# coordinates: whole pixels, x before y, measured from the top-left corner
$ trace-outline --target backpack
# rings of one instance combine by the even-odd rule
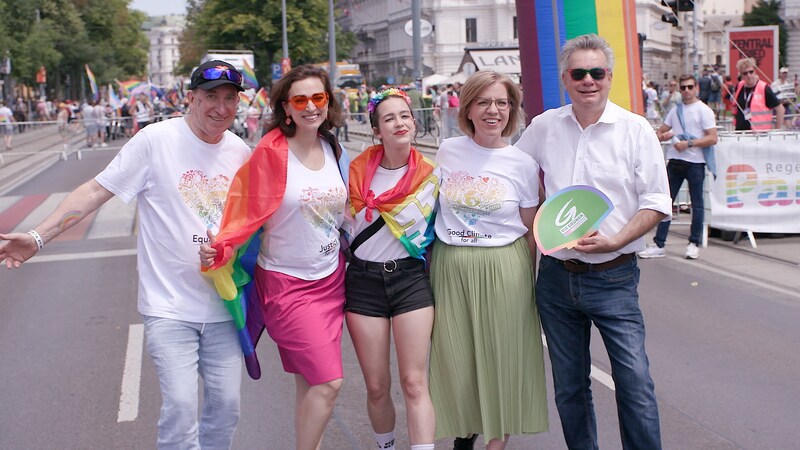
[[[712,75],[711,80],[710,86],[709,88],[711,92],[719,92],[721,87],[721,84],[718,77]]]

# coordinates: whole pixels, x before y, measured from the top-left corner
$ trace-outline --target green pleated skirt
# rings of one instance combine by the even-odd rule
[[[484,434],[484,442],[509,435],[544,432],[548,430],[548,416],[540,322],[534,299],[532,266],[526,241],[522,237],[512,244],[501,247],[465,247],[451,246],[437,241],[432,254],[430,277],[436,303],[430,362],[430,391],[436,414],[436,438],[464,436],[471,433]]]

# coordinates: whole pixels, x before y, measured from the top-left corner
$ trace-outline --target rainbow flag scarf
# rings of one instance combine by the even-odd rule
[[[350,179],[349,183],[351,210],[352,216],[366,208],[365,219],[372,223],[374,208],[382,216],[393,235],[398,238],[412,257],[423,259],[427,247],[434,239],[434,228],[435,206],[439,190],[439,180],[433,172],[435,164],[412,147],[408,162],[408,170],[395,187],[376,197],[370,186],[384,153],[383,145],[370,146],[350,164]],[[422,218],[427,224],[423,234],[410,226]]]
[[[214,264],[209,268],[201,268],[205,275],[213,280],[215,287],[234,319],[247,370],[251,378],[258,379],[261,373],[255,347],[264,329],[264,324],[259,300],[255,294],[252,279],[260,243],[259,230],[280,205],[286,189],[288,162],[288,142],[280,129],[276,128],[265,135],[256,147],[248,160],[237,172],[229,188],[219,232],[213,247],[218,251]],[[349,162],[346,151],[342,151],[339,160],[339,167],[347,186],[347,169]],[[248,314],[251,309],[257,313]]]

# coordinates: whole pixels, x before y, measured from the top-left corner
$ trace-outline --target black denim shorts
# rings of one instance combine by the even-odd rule
[[[364,261],[352,256],[346,273],[345,284],[345,311],[373,317],[384,317],[388,318],[411,311],[434,305],[434,300],[424,261],[411,257],[383,262],[374,262]]]

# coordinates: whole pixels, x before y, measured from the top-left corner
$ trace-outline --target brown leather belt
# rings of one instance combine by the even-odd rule
[[[554,258],[553,259],[566,270],[572,273],[579,274],[591,272],[599,272],[617,267],[634,259],[635,257],[635,253],[630,253],[628,254],[623,254],[609,261],[601,263],[594,264],[575,259],[571,259],[565,261]]]

